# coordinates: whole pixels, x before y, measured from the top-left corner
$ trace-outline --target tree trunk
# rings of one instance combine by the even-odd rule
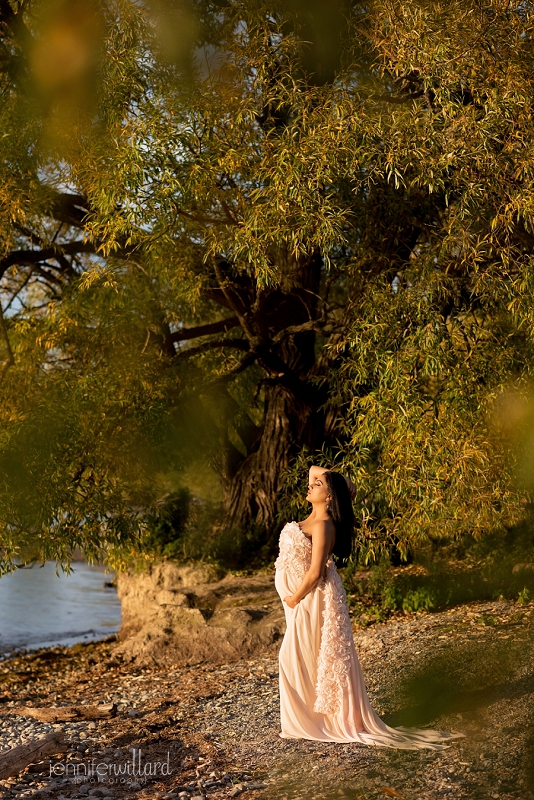
[[[315,362],[315,331],[306,331],[287,336],[277,345],[272,344],[269,357],[282,366],[281,374],[265,379],[265,404],[262,434],[248,454],[232,471],[225,499],[226,526],[242,531],[260,527],[268,534],[273,526],[280,487],[280,474],[304,445],[314,449],[323,443],[325,430],[325,414],[318,409],[325,402],[326,393],[307,381]],[[322,263],[318,254],[304,263],[294,265],[294,274],[298,275],[299,287],[287,292],[275,291],[267,295],[255,319],[256,328],[269,335],[271,341],[277,333],[291,326],[306,323],[316,318]]]
[[[264,430],[258,448],[243,460],[230,484],[225,503],[228,524],[243,531],[257,524],[269,530],[275,517],[277,499],[280,489],[280,474],[302,447],[307,444],[311,449],[320,446],[323,437],[324,421],[321,414],[293,397],[281,386],[272,386],[267,393]]]

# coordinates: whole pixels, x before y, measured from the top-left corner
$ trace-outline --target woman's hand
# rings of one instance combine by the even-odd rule
[[[291,596],[288,596],[284,597],[284,601],[289,607],[294,608],[297,604],[297,603],[293,601],[293,596],[289,595]]]
[[[310,484],[314,479],[318,478],[325,473],[333,471],[322,467],[315,466],[311,466],[309,472],[309,478]],[[353,482],[347,477],[343,475],[347,485],[351,499],[354,500],[357,492],[357,488]],[[315,511],[312,513],[315,514]]]

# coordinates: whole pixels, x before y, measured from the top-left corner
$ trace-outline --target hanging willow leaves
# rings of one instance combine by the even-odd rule
[[[91,554],[138,547],[147,516],[184,484],[221,502],[219,525],[269,547],[275,541],[278,519],[303,509],[302,481],[309,462],[321,458],[351,473],[358,485],[359,538],[369,557],[394,543],[403,552],[429,536],[481,535],[520,519],[530,487],[527,469],[513,482],[520,450],[495,433],[495,401],[527,394],[532,362],[532,299],[534,228],[532,7],[522,2],[373,2],[367,5],[303,3],[135,2],[121,0],[7,3],[0,4],[2,106],[0,234],[4,319],[0,447],[0,540],[4,561],[27,554],[66,559],[76,544]],[[500,400],[500,418],[512,415],[512,404]]]

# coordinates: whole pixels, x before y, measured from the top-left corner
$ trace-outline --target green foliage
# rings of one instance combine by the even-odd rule
[[[312,462],[348,472],[357,484],[358,539],[353,563],[376,563],[395,548],[403,560],[439,535],[444,543],[486,539],[519,523],[533,487],[531,401],[533,350],[534,122],[530,109],[534,92],[533,14],[524,3],[498,1],[429,3],[377,0],[365,6],[332,3],[327,16],[303,3],[195,3],[179,12],[173,2],[141,4],[124,0],[72,4],[33,0],[1,6],[1,47],[0,230],[2,297],[0,411],[0,569],[7,569],[14,558],[67,558],[76,544],[93,557],[131,558],[150,547],[166,555],[253,560],[271,558],[275,523],[305,512],[303,481]],[[189,485],[193,497],[206,493],[216,475],[223,489],[204,500],[205,518],[184,522],[177,540],[157,515],[166,499]],[[415,586],[400,594],[385,586],[384,603],[415,610],[444,602],[442,588]],[[195,471],[199,492],[183,478]]]
[[[496,531],[482,539],[467,537],[452,543],[444,539],[422,548],[417,552],[413,564],[395,568],[390,565],[385,556],[369,570],[364,570],[362,565],[355,565],[343,571],[343,581],[349,597],[349,603],[356,611],[355,617],[367,624],[375,620],[376,613],[373,609],[380,608],[385,616],[398,612],[436,611],[463,603],[508,599],[517,601],[519,605],[529,604],[534,590],[534,570],[531,563],[521,560],[532,555],[534,544],[532,520],[507,531]],[[483,624],[494,625],[494,617],[486,614],[480,620]]]
[[[342,432],[347,443],[342,451],[344,468],[356,477],[359,492],[361,529],[372,557],[382,542],[393,543],[399,537],[404,557],[410,548],[434,533],[437,507],[443,510],[439,517],[440,534],[452,539],[469,532],[476,536],[493,530],[504,518],[508,524],[522,515],[519,499],[510,483],[505,482],[510,470],[505,454],[488,445],[488,428],[493,398],[500,392],[503,376],[530,351],[529,339],[508,337],[505,349],[499,323],[493,333],[492,310],[488,310],[484,332],[475,331],[476,324],[462,318],[462,334],[438,312],[439,298],[443,293],[440,276],[408,276],[409,287],[393,296],[389,288],[378,286],[371,292],[356,321],[341,365],[334,378]]]
[[[415,589],[406,589],[404,595],[399,586],[386,586],[382,592],[381,601],[381,607],[387,611],[394,611],[400,609],[406,612],[430,611],[434,609],[437,605],[434,593],[425,587],[419,587]]]
[[[532,591],[525,587],[519,592],[517,603],[520,605],[525,605],[529,603],[531,599],[531,592]]]
[[[147,535],[144,543],[148,550],[155,553],[161,557],[174,557],[183,555],[181,538],[186,528],[190,513],[191,494],[188,488],[184,488],[167,498],[164,506],[151,514],[147,521]]]
[[[237,572],[263,568],[269,560],[261,529],[235,530],[220,524],[220,504],[194,497],[188,487],[183,487],[168,496],[157,508],[147,513],[144,518],[143,533],[134,552],[129,545],[117,548],[107,557],[114,568],[119,570],[134,566],[142,571],[147,564],[163,559],[171,559],[186,563],[202,561],[223,569]]]
[[[416,612],[422,610],[430,611],[436,607],[436,601],[432,592],[424,589],[419,589],[407,593],[402,601],[402,609],[409,612]]]

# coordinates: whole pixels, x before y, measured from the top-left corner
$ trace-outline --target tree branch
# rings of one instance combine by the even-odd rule
[[[80,253],[95,253],[95,247],[92,242],[76,241],[66,243],[62,245],[55,244],[39,250],[23,250],[13,251],[0,261],[0,270],[3,274],[10,266],[17,265],[31,265],[45,262],[49,259],[55,259],[59,261],[61,257],[68,255],[76,255]]]
[[[233,302],[229,302],[226,296],[220,288],[212,287],[202,289],[202,295],[206,298],[212,301],[218,305],[230,311],[234,311],[234,306]]]
[[[54,257],[60,266],[59,271],[65,274],[69,274],[73,278],[78,276],[76,272],[65,256],[65,252],[64,247],[55,244],[56,239],[64,223],[61,222],[52,240],[50,247],[56,247],[56,252]],[[34,232],[23,226],[17,226],[21,233],[29,240],[32,245],[42,249],[44,245],[43,239]],[[68,243],[72,244],[76,243]]]
[[[322,320],[309,320],[308,322],[297,325],[290,326],[280,331],[273,338],[273,343],[278,343],[288,336],[308,331],[312,331],[321,332],[325,324]]]
[[[194,339],[213,334],[226,332],[232,328],[239,326],[240,323],[238,317],[231,317],[216,322],[198,326],[191,328],[183,328],[171,334],[170,339],[173,343],[183,341]]]
[[[230,370],[226,373],[209,382],[207,385],[208,388],[223,384],[232,379],[236,375],[243,371],[255,361],[257,360],[257,354],[251,351],[249,351],[244,357],[238,365]]]
[[[223,273],[221,268],[214,257],[213,263],[215,274],[221,290],[230,308],[233,309],[245,333],[249,339],[251,346],[254,347],[260,343],[260,339],[251,328],[245,315],[237,306],[229,291],[230,281]]]
[[[0,332],[6,345],[8,357],[3,363],[0,372],[0,382],[1,382],[10,366],[14,365],[15,361],[14,356],[9,339],[6,325],[1,303],[0,304]]]
[[[53,284],[63,287],[63,281],[52,273],[48,272],[42,268],[42,266],[38,264],[32,265],[32,272],[36,273],[46,280]]]
[[[193,214],[182,209],[177,209],[177,214],[195,223],[203,225],[220,225],[224,226],[228,225],[232,225],[236,226],[238,223],[231,219],[224,219]]]
[[[230,339],[214,340],[195,347],[188,348],[177,352],[175,357],[180,359],[195,356],[209,350],[228,347],[248,351],[250,350],[249,342],[245,339],[239,339]]]
[[[260,365],[268,374],[270,379],[275,379],[276,383],[283,387],[301,401],[306,404],[314,403],[319,401],[321,392],[313,385],[302,380],[299,376],[284,360],[281,356],[271,350],[270,343],[251,348],[251,352],[256,354],[257,360]]]
[[[404,104],[419,98],[426,93],[423,91],[418,91],[406,95],[403,97],[401,97],[392,93],[386,93],[379,95],[371,95],[369,99],[377,101],[382,101],[395,104]]]
[[[67,193],[53,192],[51,198],[52,202],[50,208],[51,215],[57,220],[76,227],[83,228],[86,217],[89,213],[89,209],[87,199],[83,195],[79,195]]]
[[[31,279],[33,272],[30,270],[24,279],[22,283],[13,293],[6,306],[5,311],[9,309],[18,296],[24,289]]]

